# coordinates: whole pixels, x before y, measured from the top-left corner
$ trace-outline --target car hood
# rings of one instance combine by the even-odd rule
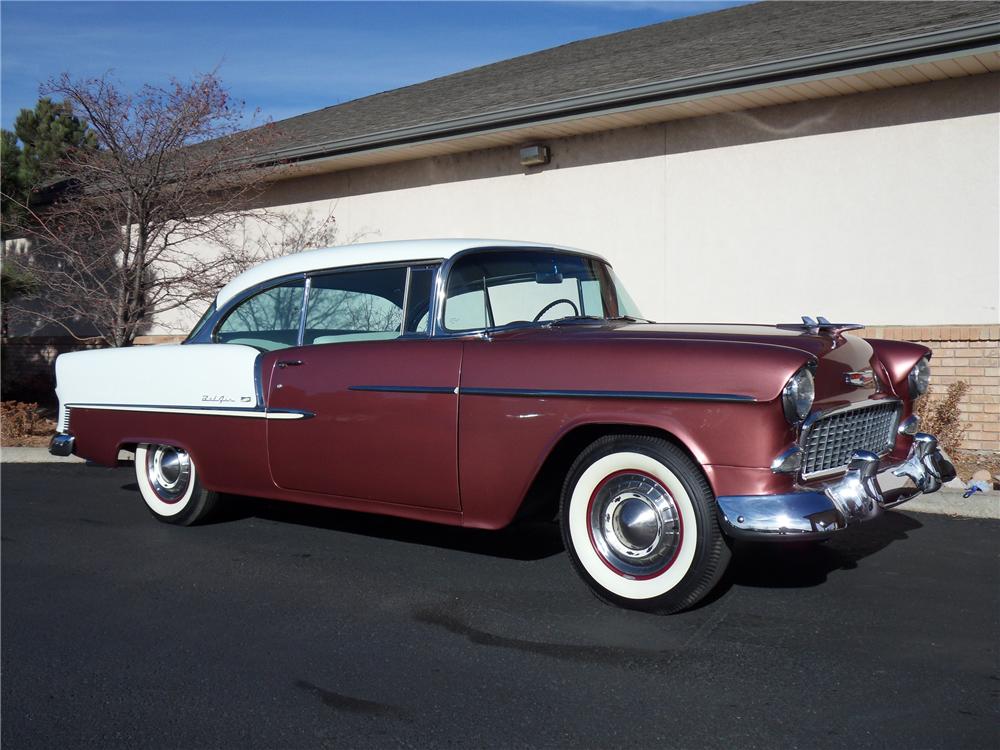
[[[845,340],[845,336],[828,333],[811,333],[805,329],[781,328],[774,326],[746,324],[698,324],[686,323],[676,324],[644,323],[621,321],[608,321],[600,323],[573,323],[541,328],[528,328],[509,332],[512,337],[546,336],[550,338],[593,339],[603,339],[620,340],[624,338],[717,341],[760,344],[793,348],[819,358],[841,345]]]

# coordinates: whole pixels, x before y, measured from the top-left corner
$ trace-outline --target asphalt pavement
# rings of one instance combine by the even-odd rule
[[[536,524],[493,533],[238,498],[225,518],[203,527],[178,528],[158,523],[144,510],[130,470],[68,465],[3,464],[2,469],[2,591],[0,631],[3,748],[58,748],[568,747],[803,747],[996,748],[1000,739],[998,523],[895,511],[821,545],[738,546],[729,575],[708,601],[692,612],[663,618],[611,608],[594,599],[572,571],[554,524]]]

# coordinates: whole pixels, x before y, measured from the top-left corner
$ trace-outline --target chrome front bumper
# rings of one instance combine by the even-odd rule
[[[788,541],[823,538],[854,523],[868,520],[880,514],[883,509],[896,506],[922,493],[932,493],[955,477],[955,469],[946,453],[938,447],[936,437],[918,432],[906,460],[880,467],[880,457],[867,451],[854,451],[844,475],[831,482],[808,486],[791,493],[776,495],[720,496],[717,501],[722,528],[730,537],[769,541]]]

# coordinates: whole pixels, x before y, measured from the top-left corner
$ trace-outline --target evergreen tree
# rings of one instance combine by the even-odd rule
[[[39,98],[34,109],[22,109],[16,119],[13,133],[4,129],[2,133],[2,211],[3,231],[6,235],[24,214],[19,205],[26,205],[35,191],[58,179],[61,162],[72,149],[96,149],[96,137],[85,122],[75,116],[68,102],[54,102],[50,97]]]

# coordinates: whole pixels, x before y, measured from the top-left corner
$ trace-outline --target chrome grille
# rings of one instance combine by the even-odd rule
[[[68,433],[70,428],[70,421],[71,411],[68,407],[63,409],[63,421],[61,425],[57,425],[57,431],[61,433]]]
[[[894,444],[899,417],[899,403],[894,401],[873,403],[861,407],[835,412],[820,418],[807,428],[802,439],[803,456],[802,475],[804,479],[845,468],[853,451],[866,450],[881,456],[889,451]]]

